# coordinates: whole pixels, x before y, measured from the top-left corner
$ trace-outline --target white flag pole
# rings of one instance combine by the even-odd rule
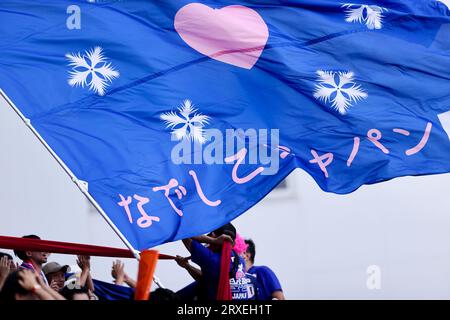
[[[140,252],[134,248],[115,225],[96,201],[89,193],[83,181],[79,180],[53,150],[36,130],[31,123],[31,121],[25,117],[22,113],[9,98],[4,91],[0,87],[0,94],[26,125],[33,133],[62,168],[69,176],[79,189],[87,198],[96,209],[106,221],[123,242],[132,252],[137,260],[141,259],[140,258]],[[154,277],[154,281],[158,286],[163,287],[161,283],[157,277]]]
[[[140,252],[134,248],[107,215],[101,207],[96,201],[90,194],[85,183],[77,178],[73,173],[61,159],[46,142],[33,126],[31,123],[30,119],[26,118],[23,114],[0,87],[0,94],[11,108],[13,109],[20,118],[32,132],[62,168],[69,176],[72,180],[105,220],[117,235],[123,242],[133,254],[135,258],[139,261],[140,259]],[[153,280],[158,287],[165,288],[158,277],[154,276]]]
[[[89,193],[85,184],[76,177],[73,173],[59,157],[46,142],[33,126],[30,120],[23,115],[22,113],[9,98],[0,87],[0,94],[16,113],[26,125],[33,133],[43,145],[52,156],[69,176],[79,189],[87,198],[106,221],[114,231],[124,243],[133,253],[135,257],[139,260],[139,256],[140,252],[134,249],[132,245],[128,241],[120,231],[109,218],[104,211],[96,201]]]

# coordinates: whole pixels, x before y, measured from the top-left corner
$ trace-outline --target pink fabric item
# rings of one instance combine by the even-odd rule
[[[197,51],[213,59],[239,67],[247,69],[251,69],[258,60],[262,53],[267,42],[269,35],[268,27],[261,16],[255,10],[239,5],[233,5],[225,7],[221,9],[214,9],[199,3],[191,3],[181,8],[177,13],[175,17],[174,26],[181,38],[191,47]]]
[[[248,247],[249,246],[245,243],[245,239],[238,234],[236,234],[235,244],[233,248],[234,251],[239,255],[245,253]]]

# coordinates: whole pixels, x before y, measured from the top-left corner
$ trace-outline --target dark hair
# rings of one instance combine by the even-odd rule
[[[0,301],[11,301],[15,300],[15,296],[16,294],[25,295],[29,292],[26,290],[20,285],[19,280],[18,274],[20,270],[10,273],[6,280],[2,289],[0,292]]]
[[[216,236],[227,235],[231,237],[233,241],[236,239],[236,232],[237,234],[236,228],[230,223],[228,223],[213,231]]]
[[[61,288],[60,294],[63,296],[68,300],[74,300],[74,295],[79,294],[87,294],[89,297],[89,292],[87,288],[85,286],[81,287],[73,288],[72,289],[67,286],[65,286],[62,290]]]
[[[18,250],[14,250],[14,254],[20,259],[23,261],[28,260],[28,258],[25,251]],[[28,239],[34,239],[41,240],[41,238],[39,236],[35,235],[26,235],[21,238]]]
[[[4,252],[0,252],[0,258],[2,258],[6,256],[6,258],[7,256],[9,260],[13,260],[13,257],[9,254]]]
[[[245,242],[248,246],[246,252],[248,252],[250,255],[250,259],[253,264],[254,262],[255,257],[256,253],[256,250],[254,241],[250,239],[246,239]]]
[[[227,235],[231,237],[233,241],[235,241],[237,232],[235,227],[230,223],[227,223],[221,227],[213,231],[213,232],[216,236]],[[232,252],[232,256],[234,256],[233,263],[232,267],[229,273],[229,278],[234,278],[238,269],[239,263],[239,258],[235,251],[233,249]]]
[[[150,295],[149,300],[154,303],[167,302],[177,302],[181,301],[181,299],[176,293],[169,289],[157,288],[159,289],[154,290]]]

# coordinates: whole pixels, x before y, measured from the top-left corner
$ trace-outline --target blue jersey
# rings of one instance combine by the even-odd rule
[[[277,291],[283,291],[280,283],[274,272],[270,268],[266,266],[252,266],[248,271],[248,273],[255,276],[259,287],[258,294],[258,300],[272,300],[272,294]]]
[[[215,300],[217,295],[218,284],[220,273],[221,255],[220,253],[216,253],[207,248],[198,242],[194,240],[191,246],[191,260],[198,265],[199,265],[202,271],[202,279],[204,284],[204,288],[206,292],[206,296],[208,300]],[[230,271],[232,266],[231,261],[230,262]]]
[[[239,258],[239,263],[235,265],[237,265],[237,270],[233,270],[230,279],[230,287],[232,295],[232,300],[256,300],[257,298],[258,287],[256,278],[252,275],[245,272],[245,264],[242,258],[233,252],[234,256],[234,259]]]
[[[219,279],[220,276],[221,254],[212,251],[196,241],[192,241],[191,250],[191,260],[198,265],[199,265],[202,271],[202,281],[204,289],[206,292],[206,298],[209,300],[215,300],[217,296],[217,292]],[[253,280],[248,277],[245,272],[245,263],[243,259],[234,253],[230,261],[230,271],[232,276],[230,279],[230,287],[233,300],[245,300],[254,299],[256,290]],[[238,263],[234,264],[234,259],[239,259]]]

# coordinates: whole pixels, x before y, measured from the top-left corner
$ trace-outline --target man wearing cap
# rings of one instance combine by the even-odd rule
[[[54,290],[58,292],[64,287],[65,279],[65,275],[69,267],[68,265],[61,266],[61,265],[56,262],[48,262],[42,269],[48,282],[50,287]]]

